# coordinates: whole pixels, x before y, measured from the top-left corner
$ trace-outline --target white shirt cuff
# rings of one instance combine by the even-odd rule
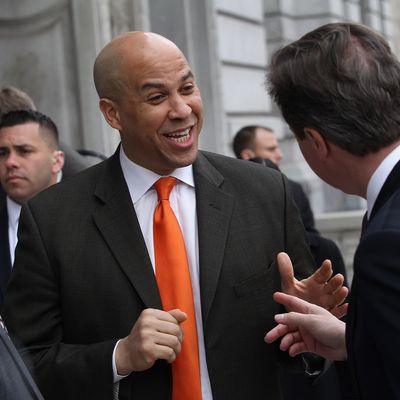
[[[120,381],[122,379],[130,375],[131,374],[123,375],[118,375],[117,370],[115,358],[116,350],[119,343],[122,339],[121,339],[119,340],[118,340],[114,348],[113,354],[112,357],[113,378],[113,382],[116,383]]]

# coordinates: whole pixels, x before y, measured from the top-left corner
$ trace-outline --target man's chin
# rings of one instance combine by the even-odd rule
[[[30,197],[26,195],[27,194],[19,191],[6,191],[8,197],[10,198],[15,202],[21,204],[27,201]]]

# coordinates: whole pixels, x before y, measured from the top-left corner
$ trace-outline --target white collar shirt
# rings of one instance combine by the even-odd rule
[[[212,400],[210,382],[206,362],[202,320],[199,278],[198,230],[196,208],[195,186],[192,165],[177,169],[170,175],[178,179],[170,195],[170,204],[178,220],[183,234],[189,265],[193,293],[197,327],[201,378],[202,400]],[[120,161],[123,173],[141,229],[154,270],[155,270],[153,235],[153,217],[157,202],[157,194],[153,186],[161,176],[132,162],[125,154],[121,144],[120,151]]]
[[[388,154],[371,176],[367,188],[367,214],[369,218],[377,198],[386,180],[390,174],[394,167],[400,159],[400,146],[397,146],[392,152]]]
[[[21,205],[17,203],[7,196],[6,201],[7,205],[8,225],[8,231],[9,245],[11,265],[13,265],[14,261],[15,254],[15,250],[18,240],[17,235],[19,220],[21,209]]]

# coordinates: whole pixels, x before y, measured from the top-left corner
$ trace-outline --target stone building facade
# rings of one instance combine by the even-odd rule
[[[365,205],[359,199],[347,196],[325,185],[308,167],[295,145],[293,137],[266,93],[264,86],[265,72],[270,56],[275,49],[323,23],[348,20],[367,24],[385,35],[397,51],[400,47],[396,27],[399,20],[399,0],[34,0],[0,0],[0,86],[14,85],[28,92],[43,112],[49,114],[58,124],[62,138],[76,148],[92,149],[108,155],[114,151],[118,143],[118,134],[106,125],[98,109],[98,101],[92,78],[92,66],[97,53],[113,36],[128,30],[149,30],[163,34],[177,43],[187,56],[193,68],[202,92],[205,109],[205,122],[199,146],[204,149],[232,156],[231,141],[236,131],[245,124],[262,124],[272,127],[280,139],[284,154],[282,169],[290,177],[303,183],[309,192],[314,210],[319,215],[320,227],[340,243],[349,260],[357,233],[360,211],[350,211],[351,218],[342,211],[362,209]],[[355,226],[346,227],[353,217]],[[333,231],[328,231],[331,226],[338,227]]]

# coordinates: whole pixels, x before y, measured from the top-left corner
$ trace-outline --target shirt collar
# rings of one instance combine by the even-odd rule
[[[367,188],[367,205],[368,219],[378,196],[386,180],[396,164],[400,159],[400,146],[397,146],[392,152],[388,154],[371,176]]]
[[[133,205],[148,191],[161,176],[135,163],[128,158],[125,153],[121,144],[120,149],[120,161],[123,174],[128,186],[129,191],[132,199]],[[169,175],[176,178],[180,181],[194,188],[195,184],[194,185],[193,169],[192,165],[176,169]]]
[[[7,211],[9,222],[10,220],[14,226],[17,222],[18,222],[21,210],[21,205],[17,203],[7,196],[6,200],[7,202]]]

